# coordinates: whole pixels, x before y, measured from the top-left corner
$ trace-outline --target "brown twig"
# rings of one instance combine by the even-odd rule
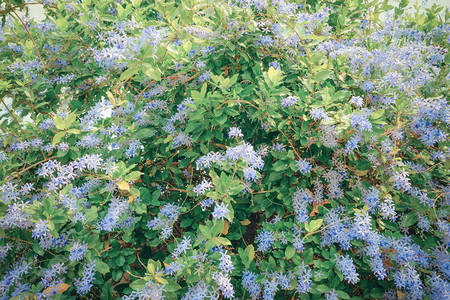
[[[3,100],[3,98],[0,98],[1,101],[7,110],[8,112],[17,124],[21,132],[22,135],[23,133],[23,129],[21,127],[19,123],[8,107]]]
[[[42,59],[42,58],[35,42],[28,28],[20,16],[13,10],[10,11],[20,20],[18,21],[20,21],[27,32],[32,41],[36,52],[43,67],[45,73],[46,66]],[[7,2],[5,2],[8,6],[12,9],[11,5]]]
[[[28,167],[19,172],[12,173],[11,176],[11,177],[6,178],[6,181],[9,181],[13,179],[13,178],[18,176],[22,174],[28,170],[40,164],[50,160],[53,159],[57,158],[59,156],[52,156],[54,157],[49,157]]]

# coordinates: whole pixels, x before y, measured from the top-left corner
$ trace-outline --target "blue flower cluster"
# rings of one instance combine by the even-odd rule
[[[400,9],[382,21],[375,18],[365,1],[351,7],[344,3],[331,7],[285,0],[263,0],[193,3],[181,1],[151,4],[146,1],[120,1],[98,6],[90,1],[59,3],[53,0],[43,0],[44,8],[52,16],[39,23],[20,17],[22,22],[6,17],[0,28],[0,50],[4,70],[0,84],[5,110],[1,110],[0,157],[0,261],[4,264],[0,278],[0,299],[27,298],[46,299],[55,295],[84,298],[119,297],[126,299],[282,299],[291,297],[330,299],[353,298],[364,287],[364,298],[387,299],[449,299],[450,261],[450,189],[448,177],[450,107],[447,96],[449,27],[434,8],[413,16]],[[274,80],[273,72],[284,75]],[[6,10],[19,11],[21,5]]]
[[[176,221],[180,212],[180,207],[169,203],[165,205],[161,208],[160,212],[157,218],[155,218],[147,223],[147,227],[153,230],[161,230],[161,239],[166,239],[170,237],[173,231],[173,225]]]

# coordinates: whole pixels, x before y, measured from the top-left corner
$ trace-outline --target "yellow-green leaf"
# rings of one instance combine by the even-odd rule
[[[64,127],[65,129],[70,127],[72,124],[76,119],[76,114],[77,113],[74,112],[70,113],[64,121]]]
[[[119,181],[121,182],[116,182],[116,186],[117,185],[119,190],[124,191],[130,191],[130,184],[129,186],[128,182],[124,181]]]
[[[275,83],[276,82],[278,82],[281,78],[281,71],[272,67],[270,67],[268,72],[268,76],[271,81]]]
[[[323,219],[316,219],[318,220],[313,220],[308,223],[310,224],[306,224],[305,227],[306,231],[309,232],[313,232],[320,228],[323,222]]]
[[[53,120],[57,129],[62,130],[66,129],[65,128],[64,125],[64,121],[61,116],[58,115],[58,114],[55,114],[54,118],[53,116]]]
[[[113,94],[109,91],[107,91],[107,96],[111,104],[115,106],[117,105],[117,102]]]
[[[60,142],[63,137],[65,136],[66,132],[58,132],[58,134],[57,132],[53,138],[52,143],[53,146]]]
[[[371,116],[373,119],[377,119],[381,117],[381,115],[382,117],[385,111],[384,109],[380,109],[378,110],[377,110],[371,114]]]

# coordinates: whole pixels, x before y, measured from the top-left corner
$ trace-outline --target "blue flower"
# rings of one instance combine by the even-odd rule
[[[74,279],[74,284],[77,289],[77,293],[81,295],[86,294],[90,291],[93,285],[93,282],[96,271],[95,270],[95,262],[91,261],[87,262],[89,263],[84,264],[83,274],[81,278],[77,279]]]
[[[348,282],[352,284],[356,284],[359,280],[359,277],[356,271],[356,269],[353,263],[353,259],[348,255],[344,255],[336,254],[335,262],[338,267],[338,268],[343,274],[345,278]]]
[[[400,190],[408,191],[412,186],[410,182],[409,183],[408,173],[404,170],[400,171],[402,172],[394,172],[394,174],[392,178],[394,182],[394,187]]]
[[[233,138],[243,137],[243,135],[241,129],[238,127],[231,127],[229,132],[228,134],[229,138],[235,137]]]
[[[328,119],[328,115],[327,114],[324,110],[323,108],[313,108],[310,112],[311,118],[312,118],[317,121],[318,120],[324,120]]]
[[[219,264],[219,268],[225,273],[231,273],[231,272],[234,268],[231,260],[231,256],[226,254],[227,253],[221,253],[221,257],[219,259],[220,263]]]
[[[350,100],[349,102],[350,104],[354,104],[356,107],[361,108],[363,105],[363,100],[362,98],[357,96],[353,96]]]
[[[234,296],[234,289],[232,284],[231,283],[231,279],[229,275],[225,273],[221,272],[213,272],[212,275],[212,279],[216,282],[225,298],[232,299]]]
[[[273,146],[273,150],[275,150],[281,152],[285,151],[285,145],[281,143],[275,143]]]
[[[35,227],[32,232],[32,237],[36,239],[44,238],[50,234],[50,230],[48,226],[49,226],[49,221],[47,220],[40,220],[36,223]]]
[[[175,259],[177,259],[181,253],[186,253],[187,250],[191,248],[191,238],[186,236],[177,244],[177,245],[173,252],[172,253],[172,257]]]
[[[296,165],[296,166],[303,175],[306,175],[310,173],[312,169],[312,165],[305,159],[300,158],[297,162]]]
[[[257,236],[255,240],[259,242],[258,249],[258,250],[263,252],[268,251],[271,247],[275,240],[274,235],[274,233],[265,229],[263,229]]]
[[[69,255],[69,260],[73,262],[74,261],[78,261],[82,260],[88,249],[88,245],[83,242],[80,243],[76,242],[75,242],[73,246]]]
[[[368,119],[369,115],[369,111],[363,111],[356,113],[352,114],[350,122],[353,128],[357,128],[361,131],[372,131],[372,125]]]
[[[312,282],[312,278],[311,280],[312,274],[311,269],[306,264],[305,266],[303,262],[301,265],[297,266],[296,271],[298,275],[297,278],[297,284],[296,289],[298,293],[302,294],[306,294],[310,291]]]
[[[249,292],[251,297],[255,298],[260,294],[261,290],[261,284],[257,283],[256,280],[258,276],[254,273],[247,270],[245,270],[242,276],[242,284],[245,289]]]
[[[254,169],[250,167],[248,167],[243,170],[244,174],[244,178],[249,181],[256,181],[258,179],[257,175],[257,171]]]
[[[227,216],[230,211],[228,208],[228,204],[221,202],[223,203],[217,204],[216,204],[215,208],[212,214],[213,219],[216,220],[220,219],[223,220]]]
[[[288,96],[288,97],[281,99],[281,103],[282,107],[289,107],[295,104],[296,102],[297,104],[298,98],[292,96]]]
[[[210,71],[206,71],[204,72],[199,76],[198,80],[201,84],[202,83],[209,79],[210,77]]]
[[[273,61],[269,63],[269,67],[273,67],[275,69],[280,69],[280,65],[278,61]]]
[[[197,194],[198,197],[201,193],[202,194],[209,190],[213,187],[211,181],[207,180],[208,179],[203,179],[202,182],[195,187],[194,187],[193,191]]]

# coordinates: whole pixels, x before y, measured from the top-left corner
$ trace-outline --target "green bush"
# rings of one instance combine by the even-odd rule
[[[448,104],[450,11],[435,5],[421,13],[418,3],[410,14],[405,0],[395,7],[386,1],[246,1],[44,0],[46,19],[38,23],[20,13],[35,4],[10,0],[0,6],[3,15],[0,39],[0,97],[2,101],[0,148],[0,299],[352,299],[448,299],[450,290],[449,169],[449,139],[450,108]]]

